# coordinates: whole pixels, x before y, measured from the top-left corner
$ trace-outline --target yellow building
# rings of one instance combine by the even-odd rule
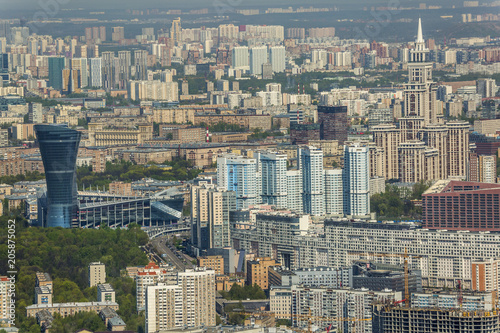
[[[243,287],[245,283],[245,279],[244,278],[240,278],[233,276],[222,275],[218,275],[217,277],[216,275],[216,290],[219,291],[228,291],[236,284],[242,287]]]
[[[223,275],[224,273],[224,260],[223,256],[220,256],[217,255],[213,256],[201,256],[197,258],[199,268],[200,267],[204,267],[208,269],[214,270],[216,275]]]
[[[104,264],[100,262],[93,262],[89,264],[89,287],[97,286],[99,284],[104,284],[106,280],[106,277],[105,264]]]
[[[97,314],[104,308],[108,307],[116,311],[119,309],[119,305],[114,302],[77,302],[73,303],[63,303],[43,304],[39,304],[31,305],[26,307],[26,313],[27,317],[35,317],[37,313],[43,310],[47,310],[52,316],[57,313],[63,317],[71,316],[77,313],[82,312],[93,312]]]
[[[247,284],[252,285],[256,284],[260,286],[262,290],[266,290],[269,288],[268,277],[268,273],[269,267],[278,265],[277,264],[274,259],[269,258],[271,257],[261,257],[259,258],[255,258],[255,260],[249,261],[247,263]]]
[[[107,129],[104,123],[90,123],[88,131],[89,135],[89,146],[106,146],[129,145],[137,145],[145,143],[147,140],[151,140],[153,135],[153,124],[146,124],[138,125],[137,128],[129,129]]]

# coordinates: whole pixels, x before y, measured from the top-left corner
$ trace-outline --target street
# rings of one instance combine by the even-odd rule
[[[163,236],[152,240],[151,243],[156,251],[166,262],[171,264],[175,266],[179,270],[183,271],[187,268],[191,268],[192,264],[190,261],[190,257],[184,254],[180,251],[177,251],[172,245],[172,249],[165,245],[169,236]],[[166,253],[166,257],[161,256]]]

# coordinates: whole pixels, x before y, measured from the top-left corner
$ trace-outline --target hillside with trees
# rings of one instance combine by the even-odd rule
[[[16,325],[21,332],[40,333],[40,328],[35,319],[26,317],[26,306],[34,304],[35,272],[48,272],[52,277],[54,288],[54,302],[74,302],[97,301],[96,287],[88,288],[88,264],[99,260],[106,265],[107,282],[113,286],[116,292],[116,299],[120,307],[118,313],[127,324],[127,329],[143,331],[144,316],[136,314],[135,281],[122,273],[127,266],[145,265],[149,261],[140,247],[148,243],[148,236],[136,224],[130,225],[128,229],[112,229],[105,227],[98,229],[29,228],[26,221],[17,211],[13,215],[0,217],[0,275],[5,275],[8,270],[7,265],[7,219],[16,219],[16,267],[18,271],[16,285]],[[89,325],[99,329],[95,314],[82,315],[71,319],[55,318],[56,330],[50,330],[56,333],[73,331]]]

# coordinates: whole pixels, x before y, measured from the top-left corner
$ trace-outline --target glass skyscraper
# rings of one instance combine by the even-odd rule
[[[34,127],[40,149],[45,171],[47,190],[47,210],[44,214],[43,221],[44,226],[51,227],[58,227],[71,228],[73,220],[77,218],[78,203],[77,198],[76,171],[76,164],[77,154],[81,136],[80,132],[58,125],[35,125]]]
[[[48,62],[49,86],[57,90],[62,90],[63,86],[63,78],[62,73],[65,66],[65,57],[49,57]]]

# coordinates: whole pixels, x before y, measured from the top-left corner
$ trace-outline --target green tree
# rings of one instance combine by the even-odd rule
[[[96,313],[88,312],[80,312],[70,316],[63,318],[59,314],[55,314],[54,319],[52,323],[50,331],[56,333],[71,333],[77,330],[82,329],[87,329],[91,331],[102,331],[106,330],[106,326],[100,317]]]

